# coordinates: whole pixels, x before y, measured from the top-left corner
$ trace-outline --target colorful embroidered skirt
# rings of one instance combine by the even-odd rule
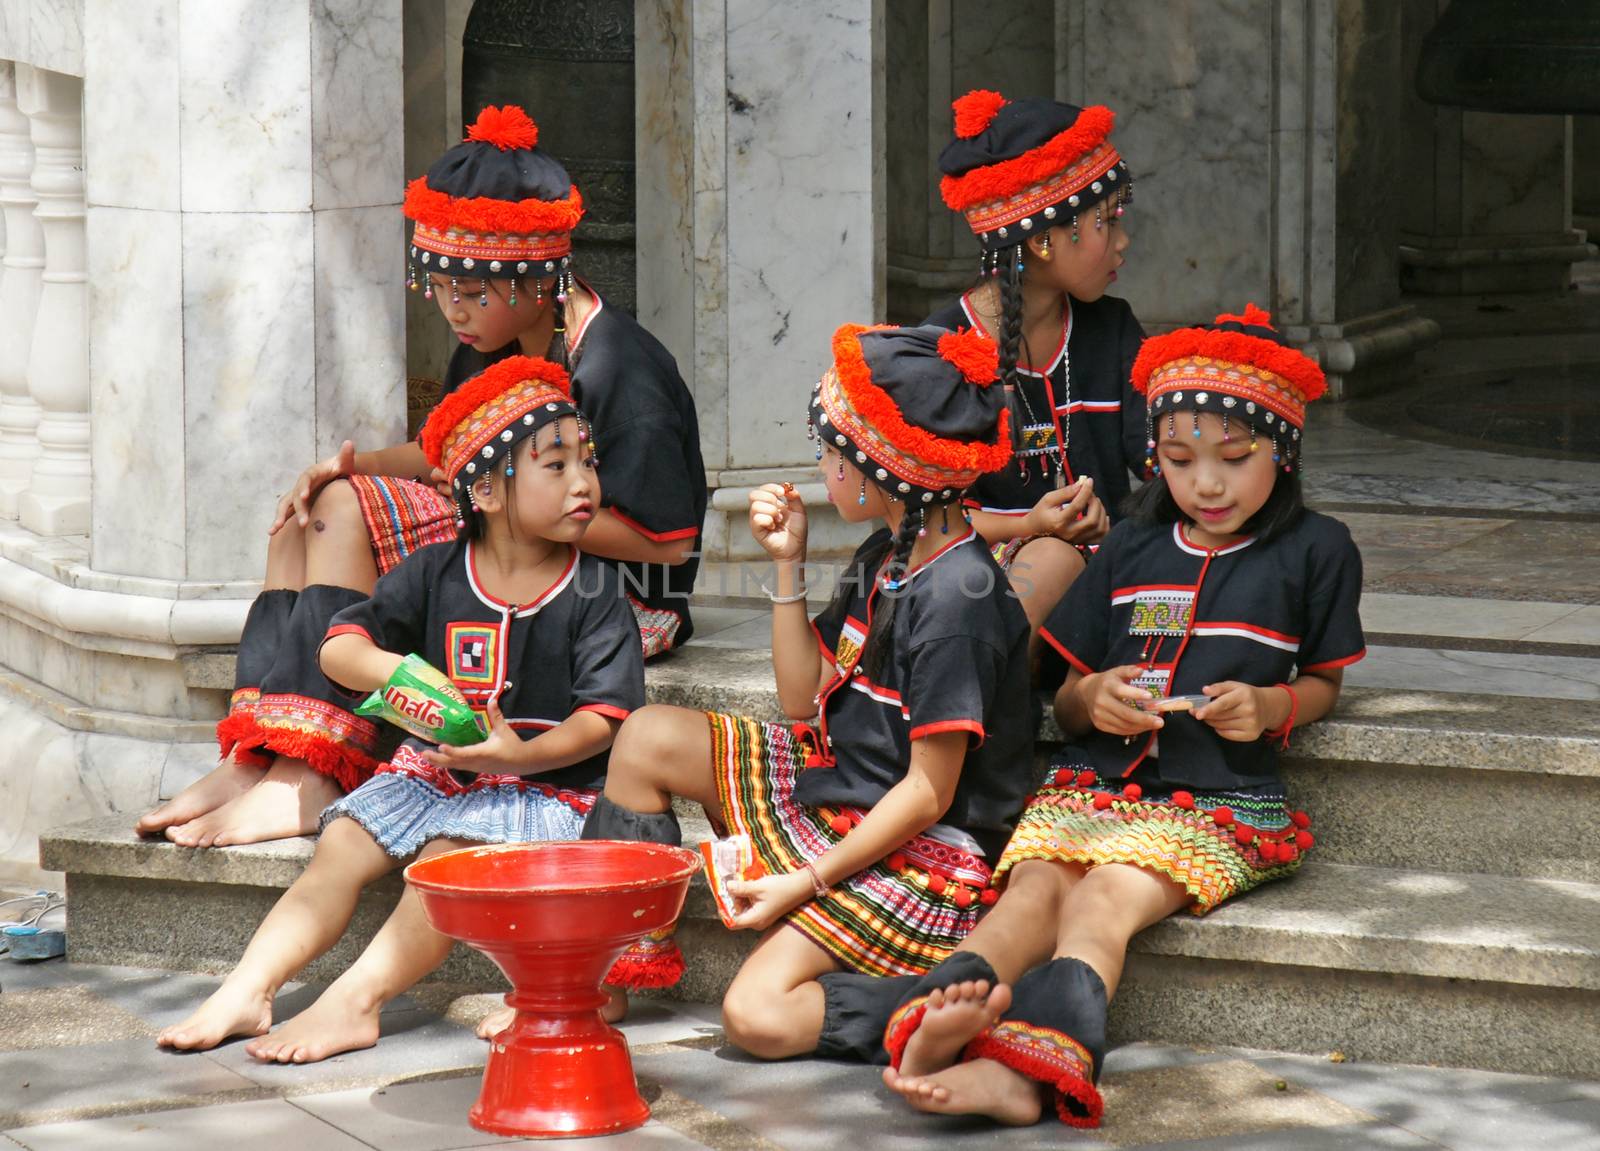
[[[392,858],[406,858],[434,839],[455,839],[488,844],[577,839],[600,792],[594,790],[558,788],[531,780],[501,776],[481,776],[464,786],[449,771],[429,765],[408,743],[369,780],[323,810],[320,828],[340,817],[354,818]]]
[[[644,659],[649,659],[673,649],[676,637],[682,622],[682,617],[676,612],[666,609],[654,609],[630,595],[629,599],[640,632]]]
[[[1099,780],[1091,768],[1070,762],[1056,765],[1054,776],[1031,798],[996,869],[997,884],[1019,862],[1033,858],[1089,865],[1130,864],[1154,871],[1183,886],[1192,897],[1191,911],[1198,915],[1264,882],[1292,874],[1313,842],[1306,813],[1290,810],[1282,786],[1273,784],[1248,791],[1145,793],[1138,784]]]
[[[790,912],[784,919],[850,970],[873,975],[919,975],[947,956],[972,929],[983,906],[993,902],[990,868],[980,856],[920,835],[882,861],[835,885],[831,892]],[[719,713],[708,713],[719,798],[730,832],[750,835],[756,859],[772,874],[788,873],[817,858],[843,838],[866,814],[861,808],[809,808],[793,800],[793,789],[806,749],[787,727]]]
[[[396,477],[354,475],[346,477],[358,500],[373,548],[379,574],[386,573],[415,551],[430,544],[454,540],[458,533],[456,525],[457,512],[453,503],[429,484]]]

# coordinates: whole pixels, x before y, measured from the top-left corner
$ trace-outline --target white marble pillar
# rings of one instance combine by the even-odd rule
[[[36,434],[40,448],[27,488],[18,501],[18,516],[23,526],[42,535],[84,534],[89,530],[90,442],[82,126],[82,79],[40,69],[34,71],[34,104],[29,113],[35,157],[31,183],[38,203],[33,213],[44,234],[45,261],[28,368],[29,393],[41,410]]]
[[[747,486],[773,479],[805,479],[815,467],[804,432],[806,393],[829,361],[829,338],[839,323],[881,320],[885,297],[884,230],[883,51],[884,0],[818,0],[797,20],[794,7],[772,0],[653,0],[636,8],[637,154],[640,185],[655,189],[639,206],[639,318],[672,350],[695,395],[712,498],[706,537],[707,552],[736,559],[746,552],[747,534],[739,526]],[[819,523],[813,535],[826,537],[831,529]]]
[[[404,438],[404,245],[401,213],[403,92],[402,0],[324,0],[292,5],[269,0],[210,0],[206,2],[86,0],[85,49],[92,309],[91,366],[95,419],[92,565],[99,571],[198,582],[260,578],[273,498],[305,467],[349,437],[365,450]]]
[[[0,266],[0,516],[16,519],[19,495],[26,489],[40,448],[35,434],[40,412],[28,391],[27,372],[44,259],[43,233],[33,215],[36,202],[31,183],[34,155],[27,115],[18,104],[26,87],[31,93],[33,69],[29,65],[0,62],[0,207],[4,224],[4,259]]]
[[[1105,103],[1117,111],[1116,141],[1135,177],[1136,199],[1124,222],[1132,242],[1117,286],[1149,329],[1194,322],[1251,300],[1271,310],[1288,335],[1323,363],[1335,399],[1410,374],[1414,352],[1437,338],[1437,327],[1400,301],[1395,219],[1403,189],[1397,175],[1401,140],[1393,111],[1402,88],[1398,12],[1388,0],[1173,0],[1160,4],[1125,4],[1110,0],[1057,0],[1058,95],[1074,103]]]

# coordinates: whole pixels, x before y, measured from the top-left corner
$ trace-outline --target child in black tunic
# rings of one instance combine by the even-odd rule
[[[750,494],[750,528],[776,565],[772,657],[780,700],[794,727],[728,715],[652,705],[631,718],[619,736],[605,794],[586,825],[584,837],[679,842],[671,795],[697,800],[724,828],[749,837],[763,877],[729,884],[742,907],[734,926],[764,933],[727,992],[722,1012],[729,1040],[759,1057],[777,1058],[813,1050],[823,1038],[830,1012],[818,976],[840,969],[877,974],[921,973],[950,953],[992,898],[988,876],[1027,791],[1032,740],[1026,622],[985,546],[960,513],[960,494],[978,476],[1011,458],[1008,420],[995,376],[996,349],[978,333],[846,325],[834,335],[834,363],[813,393],[810,412],[820,469],[831,500],[847,521],[885,524],[857,553],[837,598],[814,622],[808,621],[801,575],[806,553],[806,509],[794,489],[771,483]],[[661,961],[681,964],[674,943]]]
[[[485,108],[464,139],[407,187],[404,212],[415,224],[409,254],[410,286],[434,299],[460,343],[447,371],[446,394],[499,358],[514,354],[547,356],[571,370],[574,397],[608,448],[604,498],[584,542],[588,554],[609,559],[626,581],[647,658],[681,645],[693,634],[687,600],[694,583],[706,490],[694,404],[670,354],[628,315],[607,304],[571,271],[572,236],[585,208],[563,165],[538,147],[538,129],[520,107]],[[161,834],[186,847],[221,846],[313,832],[322,807],[370,777],[382,756],[377,725],[352,713],[316,666],[314,654],[333,614],[367,596],[377,578],[421,547],[456,538],[458,517],[450,498],[434,489],[423,451],[415,442],[359,453],[347,441],[338,454],[305,470],[280,501],[269,544],[266,579],[244,627],[229,714],[217,725],[221,760],[215,770],[137,821],[140,834]]]
[[[1320,368],[1284,343],[1265,313],[1252,306],[1209,327],[1183,329],[1145,342],[1132,381],[1148,400],[1147,457],[1158,478],[1135,495],[1132,517],[1118,525],[1048,620],[1043,633],[1072,667],[1054,705],[1061,729],[1077,742],[1057,755],[1049,781],[1034,794],[996,870],[1007,886],[996,907],[947,963],[901,989],[883,1040],[892,1062],[885,1081],[924,1111],[985,1114],[1008,1123],[1032,1123],[1048,1108],[1071,1125],[1095,1126],[1102,1106],[1094,1084],[1104,1046],[1106,1006],[1121,976],[1128,941],[1136,932],[1185,906],[1198,915],[1260,883],[1292,874],[1313,842],[1306,814],[1291,809],[1276,764],[1294,726],[1326,716],[1338,697],[1343,668],[1365,654],[1358,609],[1362,562],[1346,527],[1301,505],[1299,465],[1305,405],[1325,390]],[[848,992],[864,1020],[887,993],[882,982]]]
[[[1130,472],[1143,476],[1143,405],[1130,391],[1129,378],[1143,333],[1126,301],[1107,295],[1130,242],[1120,222],[1132,193],[1132,177],[1109,137],[1114,114],[1102,105],[1082,109],[1047,99],[1007,101],[998,92],[974,91],[954,102],[956,136],[940,155],[941,191],[947,206],[962,213],[982,246],[979,284],[926,320],[946,328],[972,327],[992,336],[1000,346],[1000,374],[1006,384],[1017,447],[1015,464],[980,478],[965,499],[975,525],[1008,573],[1035,633],[1109,527],[1108,509],[1117,509],[1129,491]]]
[[[431,461],[444,469],[466,527],[458,540],[424,547],[379,580],[371,597],[337,614],[320,649],[321,664],[333,682],[362,694],[388,685],[406,653],[416,653],[445,676],[487,722],[488,740],[466,747],[437,746],[412,735],[370,779],[326,809],[313,860],[259,928],[238,965],[219,990],[189,1019],[162,1032],[157,1042],[178,1049],[207,1049],[231,1035],[258,1035],[246,1051],[266,1061],[307,1063],[376,1042],[381,1007],[443,961],[452,941],[430,929],[411,890],[360,958],[312,1006],[269,1036],[273,997],[285,980],[340,939],[363,887],[409,860],[470,844],[576,838],[606,776],[607,752],[621,720],[643,703],[643,668],[637,626],[614,567],[576,550],[600,505],[600,488],[586,423],[573,406],[565,369],[548,361],[516,356],[497,363],[437,408],[422,436]]]

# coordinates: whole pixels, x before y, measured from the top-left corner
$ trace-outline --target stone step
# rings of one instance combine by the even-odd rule
[[[1203,918],[1175,916],[1138,937],[1112,1018],[1116,1037],[1194,1044],[1230,1043],[1309,1052],[1341,1051],[1350,1058],[1456,1065],[1584,1077],[1600,1076],[1600,1047],[1593,1043],[1592,1022],[1600,1008],[1600,885],[1502,876],[1455,874],[1333,863],[1313,857],[1292,880],[1265,887]],[[68,875],[69,955],[74,961],[214,972],[230,970],[261,918],[311,857],[310,839],[198,852],[134,838],[120,816],[57,829],[41,841],[45,866]],[[676,995],[715,1002],[756,940],[752,934],[728,932],[717,920],[703,882],[696,880],[679,929],[691,970]],[[401,887],[396,875],[368,890],[347,937],[305,973],[310,980],[329,980],[351,961],[391,909]],[[479,955],[457,947],[437,980],[486,987],[501,986],[499,977]],[[686,820],[686,838],[693,843],[709,832],[704,820]]]
[[[1296,804],[1312,813],[1320,860],[1431,871],[1476,872],[1600,883],[1600,712],[1591,701],[1347,688],[1333,717],[1295,731],[1283,771]],[[690,646],[649,668],[651,701],[780,718],[769,653],[763,649]],[[1047,714],[1039,727],[1042,760],[1063,737]]]

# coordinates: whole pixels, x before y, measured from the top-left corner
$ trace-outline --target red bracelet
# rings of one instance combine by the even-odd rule
[[[830,894],[831,890],[821,879],[813,863],[809,861],[804,861],[801,865],[810,878],[813,888],[814,896],[820,898]]]
[[[1287,683],[1280,683],[1273,686],[1283,689],[1289,696],[1291,701],[1290,711],[1286,720],[1280,727],[1269,730],[1263,731],[1263,737],[1278,742],[1280,748],[1287,749],[1298,711],[1298,699],[1296,694]]]

